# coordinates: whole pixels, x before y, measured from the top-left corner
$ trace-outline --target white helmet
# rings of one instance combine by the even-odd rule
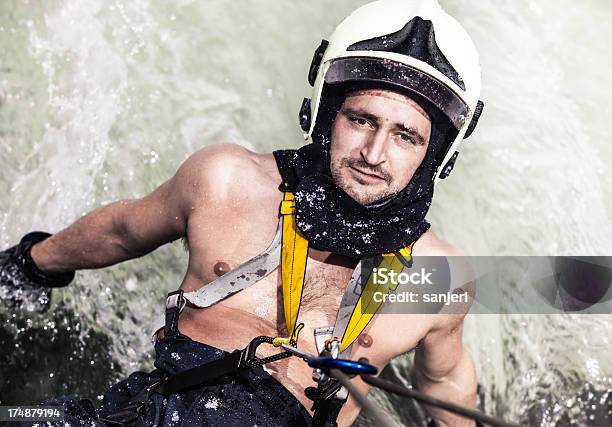
[[[477,52],[471,38],[456,20],[444,12],[436,0],[379,0],[360,7],[341,22],[328,41],[324,40],[315,52],[309,73],[309,82],[314,88],[312,100],[305,98],[299,116],[305,139],[312,138],[321,107],[325,100],[325,87],[341,83],[383,84],[406,91],[419,102],[432,106],[439,112],[438,116],[449,120],[453,131],[433,177],[434,183],[439,178],[445,178],[451,171],[458,153],[458,144],[472,133],[484,106],[479,99],[481,85],[480,66]]]

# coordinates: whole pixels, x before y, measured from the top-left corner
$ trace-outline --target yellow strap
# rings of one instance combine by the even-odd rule
[[[361,334],[382,304],[382,298],[380,302],[375,301],[373,297],[375,292],[379,292],[386,294],[397,287],[397,284],[374,284],[374,275],[371,273],[356,305],[352,313],[341,341],[341,352],[347,349]],[[394,271],[398,274],[403,270],[403,264],[398,257],[393,254],[384,254],[377,268],[386,268]],[[410,262],[413,243],[407,247],[400,250],[400,254]]]
[[[300,307],[301,300],[306,267],[308,248],[308,241],[297,227],[295,220],[295,199],[293,193],[286,192],[280,207],[280,213],[283,217],[282,243],[281,260],[281,276],[283,292],[283,299],[285,322],[290,338],[294,335],[296,323]]]

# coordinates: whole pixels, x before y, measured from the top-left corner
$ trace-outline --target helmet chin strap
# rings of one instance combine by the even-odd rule
[[[372,212],[376,212],[385,208],[386,207],[394,200],[398,197],[399,193],[393,193],[391,194],[381,198],[376,201],[364,205],[365,208]]]

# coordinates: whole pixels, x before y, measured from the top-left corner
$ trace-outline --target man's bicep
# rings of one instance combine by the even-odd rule
[[[473,301],[475,291],[474,286],[474,273],[465,255],[453,246],[440,240],[434,245],[428,248],[426,255],[441,257],[446,257],[452,278],[451,284],[460,286],[456,289],[452,289],[452,295],[458,299],[442,307],[438,314],[434,314],[434,326],[422,340],[417,348],[415,356],[416,367],[425,375],[434,379],[442,378],[454,368],[462,359],[464,351],[462,341],[464,317],[469,311]]]
[[[415,357],[415,365],[420,374],[425,376],[428,379],[435,382],[443,379],[446,375],[450,373],[463,356],[463,346],[462,342],[463,324],[464,315],[458,314],[438,314],[443,317],[438,327],[429,332],[421,341],[416,350]]]
[[[174,240],[180,237],[184,234],[187,219],[184,210],[181,192],[175,188],[176,184],[173,177],[161,185],[151,193],[141,199],[129,201],[127,212],[126,230],[133,239],[140,241],[153,241],[157,240],[161,243]]]

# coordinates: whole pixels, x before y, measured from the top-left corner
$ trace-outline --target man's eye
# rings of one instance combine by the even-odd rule
[[[367,120],[359,117],[351,117],[350,120],[355,123],[364,126],[369,124],[369,122]]]
[[[402,141],[409,142],[415,144],[416,144],[416,142],[413,137],[408,134],[402,133],[399,134],[399,135],[402,140]]]

